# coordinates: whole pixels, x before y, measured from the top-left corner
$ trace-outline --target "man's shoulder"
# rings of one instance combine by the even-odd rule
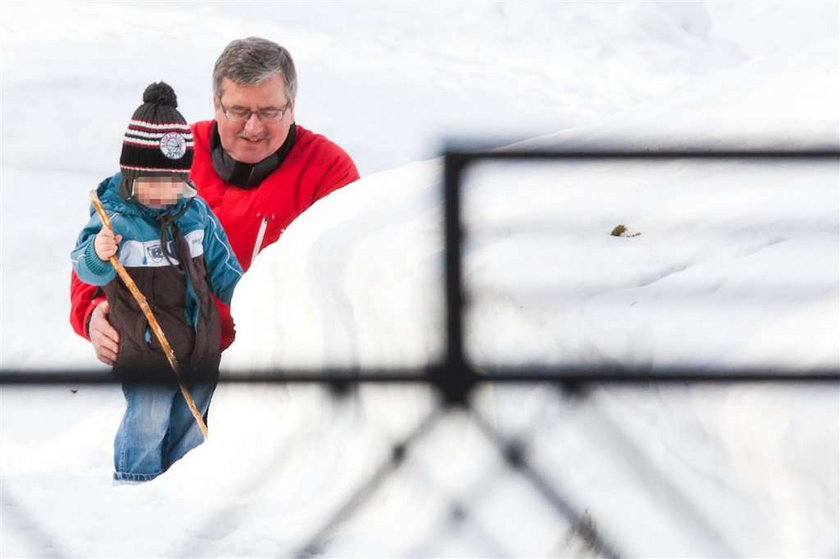
[[[302,166],[320,168],[330,175],[331,186],[341,186],[359,179],[359,174],[355,163],[347,152],[337,144],[324,136],[297,125],[295,144],[298,148],[299,161]]]
[[[209,139],[215,120],[207,120],[205,121],[201,121],[195,122],[190,125],[194,140],[194,141],[205,142],[203,143],[209,142]]]
[[[337,144],[323,135],[307,129],[302,126],[295,124],[295,145],[308,151],[312,151],[316,152],[320,155],[328,155],[333,154],[345,158],[350,159],[349,155]]]
[[[198,131],[203,132],[208,132],[212,127],[214,120],[210,119],[211,120],[197,121],[189,125],[194,133],[198,130]]]
[[[197,132],[203,135],[208,134],[213,126],[215,120],[209,119],[211,120],[201,120],[194,122],[189,126],[194,136]]]
[[[312,203],[335,190],[359,179],[360,175],[352,158],[337,144],[328,139],[324,135],[314,133],[302,127],[298,127],[296,131],[296,144],[301,143],[299,155],[296,159],[300,169],[305,169],[308,180],[312,188]]]

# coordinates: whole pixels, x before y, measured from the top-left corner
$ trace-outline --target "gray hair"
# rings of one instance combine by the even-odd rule
[[[297,87],[297,78],[294,63],[288,50],[272,41],[256,37],[249,37],[245,39],[235,40],[227,45],[215,63],[213,75],[214,94],[220,99],[222,95],[222,80],[227,78],[239,85],[257,85],[276,74],[280,74],[284,81],[286,97],[291,101],[295,99]]]

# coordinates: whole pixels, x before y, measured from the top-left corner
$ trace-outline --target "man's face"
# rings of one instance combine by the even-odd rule
[[[222,94],[221,99],[214,97],[215,117],[223,149],[237,161],[251,164],[259,162],[278,150],[287,138],[291,125],[294,121],[293,104],[286,98],[284,79],[279,75],[274,75],[258,85],[246,86],[238,85],[225,77],[222,82]],[[240,111],[249,110],[253,112],[247,120],[237,121],[230,119],[225,115],[222,107],[227,110]],[[256,112],[281,110],[289,107],[277,121],[261,118]]]

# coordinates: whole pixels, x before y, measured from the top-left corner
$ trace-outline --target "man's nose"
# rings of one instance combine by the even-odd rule
[[[252,112],[248,119],[245,122],[244,130],[250,134],[262,132],[263,128],[263,125],[261,120],[260,120],[257,112]]]

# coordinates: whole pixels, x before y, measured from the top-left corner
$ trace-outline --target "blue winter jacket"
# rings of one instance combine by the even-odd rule
[[[123,237],[116,257],[130,274],[152,309],[179,361],[187,371],[204,369],[215,375],[218,367],[220,330],[218,314],[210,294],[227,304],[231,302],[234,289],[243,272],[219,222],[204,200],[198,196],[179,199],[176,204],[162,209],[151,209],[133,200],[126,200],[118,193],[122,174],[118,173],[100,184],[97,189],[98,196],[110,218],[114,232]],[[100,260],[94,249],[94,238],[103,225],[91,205],[90,220],[80,234],[71,256],[75,271],[83,282],[103,287],[110,306],[109,319],[121,335],[115,372],[122,373],[129,369],[139,378],[150,378],[151,373],[141,373],[139,369],[168,368],[165,358],[139,306],[120,280],[110,262]],[[189,255],[182,263],[178,254]]]

